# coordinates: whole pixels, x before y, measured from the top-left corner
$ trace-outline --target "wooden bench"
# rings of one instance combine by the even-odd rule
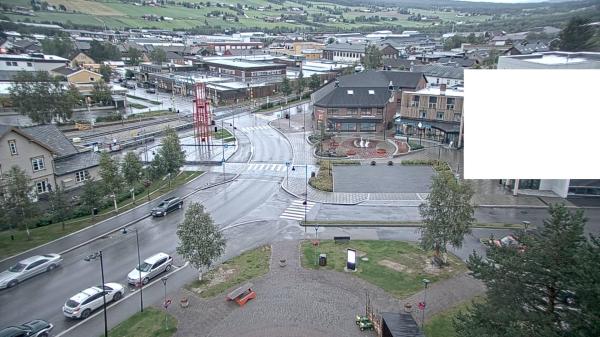
[[[229,301],[234,301],[241,306],[245,305],[249,300],[256,298],[256,293],[252,290],[253,284],[251,283],[247,283],[237,288],[228,294],[225,298]]]
[[[349,236],[334,236],[334,238],[333,238],[335,243],[345,243],[350,241],[351,237]]]

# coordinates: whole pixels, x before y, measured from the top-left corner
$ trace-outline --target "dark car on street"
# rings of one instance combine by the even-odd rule
[[[0,330],[0,337],[45,337],[49,336],[50,332],[54,326],[44,320],[36,319],[18,326],[11,326]]]
[[[146,88],[146,93],[154,94],[156,93],[156,89],[152,88],[148,88],[147,90]]]
[[[183,208],[183,202],[180,198],[176,197],[172,197],[162,201],[160,204],[152,209],[151,213],[152,217],[165,216],[172,211]]]

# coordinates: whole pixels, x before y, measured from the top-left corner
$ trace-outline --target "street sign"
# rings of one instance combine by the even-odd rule
[[[171,303],[172,303],[171,299],[167,299],[164,303],[163,305],[166,310]]]
[[[228,148],[228,144],[225,144],[223,145],[226,150]]]
[[[418,305],[419,310],[424,310],[426,306],[426,303],[424,302],[419,302]]]
[[[291,162],[287,161],[286,160],[285,164],[288,168],[291,164]]]

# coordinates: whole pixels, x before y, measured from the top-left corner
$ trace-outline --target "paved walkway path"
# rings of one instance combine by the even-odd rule
[[[354,315],[364,311],[366,291],[368,292],[373,306],[378,312],[399,312],[403,310],[405,301],[398,300],[377,287],[349,274],[325,270],[312,270],[301,268],[300,261],[299,241],[289,240],[273,243],[269,274],[252,281],[258,297],[242,308],[231,302],[225,302],[224,293],[211,299],[201,299],[186,290],[180,290],[174,298],[189,297],[190,306],[184,309],[177,305],[170,311],[179,321],[177,337],[197,336],[248,337],[289,337],[374,336],[374,332],[360,332],[354,322]],[[483,286],[465,274],[433,285],[428,289],[428,316],[447,309],[458,303],[472,298],[484,292]],[[415,305],[422,300],[422,294],[418,293],[405,300]],[[280,258],[285,258],[287,263],[286,267],[279,267]],[[415,312],[415,318],[420,318],[420,312]]]

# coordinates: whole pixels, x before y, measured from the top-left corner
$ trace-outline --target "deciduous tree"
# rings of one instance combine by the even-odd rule
[[[183,165],[185,161],[185,154],[182,149],[180,143],[179,138],[176,132],[173,128],[168,127],[165,131],[165,135],[161,143],[160,149],[158,150],[158,154],[162,157],[163,161],[164,174],[176,174]]]
[[[572,52],[581,51],[588,51],[591,46],[594,33],[593,27],[589,26],[590,20],[582,17],[572,17],[569,21],[564,29],[560,32],[559,36],[560,40],[559,47],[561,51],[568,51]]]
[[[49,193],[49,198],[50,212],[54,221],[61,222],[63,232],[65,229],[65,220],[68,219],[72,212],[67,196],[64,191],[61,187],[57,186]]]
[[[310,77],[309,83],[309,87],[311,91],[315,91],[320,88],[321,82],[319,76],[316,74],[312,74]]]
[[[96,180],[92,179],[85,180],[80,197],[80,199],[84,207],[86,207],[90,213],[90,214],[94,215],[93,210],[101,205],[102,197],[103,193],[102,188]]]
[[[202,273],[200,269],[204,267],[210,268],[211,264],[224,253],[226,242],[222,234],[215,225],[210,215],[204,209],[203,205],[196,203],[191,203],[186,210],[184,221],[177,226],[177,234],[180,242],[176,249],[177,253],[192,264],[193,267],[199,270],[199,279],[201,279]]]
[[[58,78],[50,76],[47,72],[32,72],[22,71],[13,77],[13,83],[9,90],[11,100],[20,114],[28,116],[36,123],[49,123],[55,120],[68,120],[72,115],[72,109],[78,103],[77,98],[73,95],[73,91],[63,86]]]
[[[42,51],[46,54],[52,55],[56,55],[65,58],[70,58],[75,52],[75,48],[73,43],[69,37],[55,37],[53,38],[48,38],[41,41]]]
[[[106,105],[110,104],[112,99],[111,89],[104,80],[100,80],[93,84],[93,88],[91,94],[92,99],[97,103],[102,103],[100,104]]]
[[[119,165],[117,161],[110,156],[106,151],[101,154],[99,165],[99,174],[102,179],[102,185],[106,193],[114,194],[118,194],[122,189],[123,178],[119,171]]]
[[[306,85],[306,81],[304,78],[303,72],[301,70],[296,81],[295,87],[297,95],[300,97],[303,92]]]
[[[90,44],[89,56],[97,62],[112,60],[121,60],[121,54],[116,46],[108,42],[101,42],[96,40],[92,40]]]
[[[127,53],[127,54],[129,58],[128,63],[131,65],[138,66],[142,58],[142,52],[138,49],[131,47],[129,47]]]
[[[433,249],[438,258],[441,252],[446,252],[448,243],[455,247],[461,247],[463,241],[464,235],[470,233],[470,228],[474,222],[474,208],[471,202],[473,191],[468,183],[458,181],[450,171],[442,171],[433,178],[430,193],[427,198],[425,203],[419,206],[419,210],[420,214],[423,219],[423,226],[421,229],[421,244],[424,249]]]
[[[99,69],[99,73],[101,74],[103,79],[106,83],[110,82],[110,81],[112,74],[112,68],[108,65],[101,65]]]
[[[157,48],[151,51],[149,58],[155,63],[162,64],[160,63],[166,62],[167,58],[165,50],[160,48]]]
[[[292,92],[292,88],[289,79],[286,77],[284,77],[281,86],[281,92],[285,94],[283,95],[289,96]]]
[[[374,44],[370,44],[366,49],[364,58],[363,62],[366,69],[378,69],[382,63],[382,53],[378,46]]]
[[[123,175],[125,181],[129,187],[133,187],[140,181],[142,170],[142,165],[138,157],[134,152],[130,151],[125,155],[121,164],[121,171]]]
[[[6,174],[5,178],[6,208],[10,223],[11,222],[18,227],[24,226],[27,234],[27,239],[30,240],[31,238],[28,221],[37,213],[37,207],[32,201],[32,194],[31,180],[24,170],[14,165]]]

